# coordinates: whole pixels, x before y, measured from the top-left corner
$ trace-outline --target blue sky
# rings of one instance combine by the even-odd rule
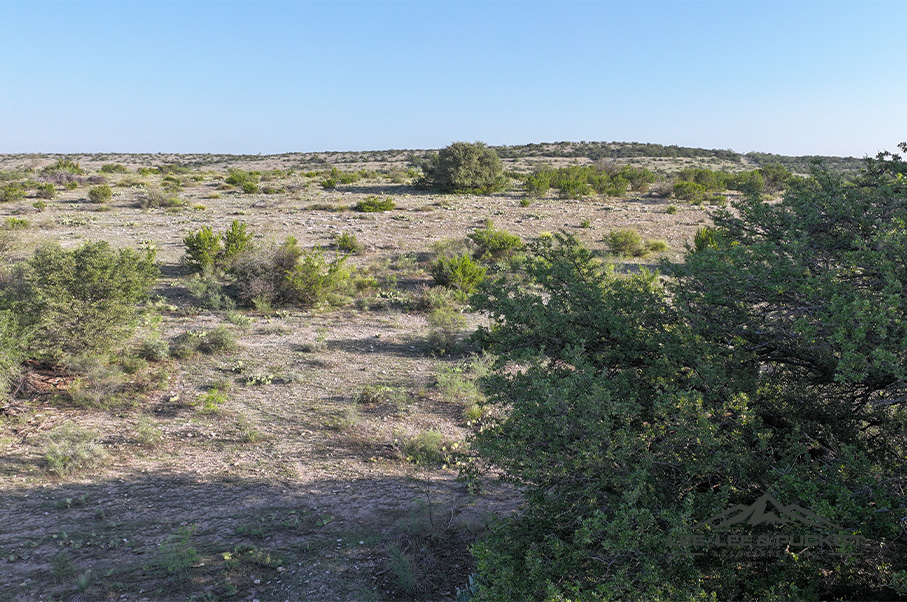
[[[786,154],[871,155],[907,139],[907,2],[872,0],[842,2],[722,1],[449,2],[87,1],[0,1],[0,152],[194,152],[264,154],[297,151],[439,148],[457,140],[507,144],[568,140],[634,141]]]

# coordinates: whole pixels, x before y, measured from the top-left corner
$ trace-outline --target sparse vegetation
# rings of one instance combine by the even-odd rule
[[[457,289],[467,295],[473,292],[478,285],[484,280],[487,269],[476,264],[467,253],[450,258],[443,256],[437,258],[432,264],[430,270],[433,279],[436,284]]]
[[[95,469],[104,464],[109,455],[103,445],[99,442],[97,434],[87,430],[79,428],[72,424],[66,424],[47,435],[43,453],[47,470],[58,476],[66,476],[84,470]]]
[[[362,212],[382,212],[392,210],[397,206],[391,197],[382,198],[377,196],[370,196],[358,202],[355,206],[355,210]]]
[[[354,234],[346,232],[344,232],[336,236],[335,243],[338,249],[345,252],[355,254],[361,253],[363,249],[363,245],[359,242]]]
[[[500,147],[509,194],[442,195],[411,191],[429,152],[303,153],[274,156],[84,154],[67,156],[83,173],[40,169],[61,156],[1,156],[0,186],[21,189],[21,198],[0,209],[0,460],[6,522],[0,538],[0,571],[20,599],[296,599],[381,600],[598,599],[602,558],[622,572],[631,598],[677,563],[656,551],[663,534],[747,500],[752,478],[771,484],[783,499],[873,538],[873,552],[890,570],[863,559],[787,557],[785,566],[768,558],[765,583],[821,583],[844,600],[854,596],[836,585],[852,581],[881,598],[903,585],[896,491],[900,447],[883,466],[855,460],[827,442],[846,440],[836,394],[863,370],[872,378],[897,365],[896,328],[878,336],[886,315],[897,315],[898,231],[865,216],[901,214],[872,204],[903,192],[903,176],[888,170],[887,185],[795,177],[748,157],[745,165],[724,152],[669,159],[626,154],[625,161],[659,174],[657,181],[606,199],[621,186],[622,153],[646,153],[645,144],[554,143],[530,148]],[[128,265],[149,263],[157,274],[139,296],[121,298],[129,315],[103,309],[110,279],[85,277],[110,259],[86,256],[82,273],[69,260],[56,262],[37,296],[31,264],[44,241],[58,239],[65,255],[91,240],[138,247]],[[789,365],[771,362],[796,337],[752,338],[787,320],[800,331],[797,360],[824,346],[847,371],[843,381],[788,378]],[[734,574],[761,575],[759,565],[720,562],[707,555],[669,575],[682,594],[742,583]],[[749,237],[727,225],[763,211],[772,227],[791,226],[802,216],[787,199],[817,189],[804,215],[815,231],[781,230],[760,252],[804,241],[795,253],[755,256],[744,250],[771,228],[754,228]],[[705,193],[704,204],[730,203],[728,210],[668,200],[677,178],[708,184],[705,169],[732,175],[755,169]],[[812,287],[834,291],[840,309],[854,309],[831,340],[823,316],[793,321],[825,298]],[[649,261],[608,259],[608,233],[636,227]],[[571,165],[607,174],[572,201],[551,184]],[[793,269],[751,304],[745,295],[760,291],[756,271],[773,272],[816,247],[824,250],[803,273]],[[184,241],[207,227],[215,241],[210,269],[194,268]],[[764,308],[759,326],[712,338],[714,323]],[[898,441],[900,424],[876,421],[864,439]],[[82,204],[105,177],[117,193],[108,204]],[[703,284],[675,288],[676,272],[700,264]],[[72,456],[51,445],[51,436],[70,427],[87,434],[71,437]],[[396,207],[386,214],[353,211],[360,201],[390,200]],[[590,251],[559,255],[566,231],[574,232]],[[777,415],[796,424],[778,437],[764,425]],[[698,306],[714,310],[695,328],[681,318]],[[747,356],[750,344],[769,351],[768,368]],[[804,487],[763,467],[789,465]],[[862,313],[848,286],[864,295],[879,290]],[[829,214],[850,217],[848,228],[826,227]],[[106,165],[147,166],[139,176]],[[846,247],[854,223],[863,246]],[[804,302],[777,309],[770,303],[790,297]],[[757,584],[746,585],[751,599],[767,597]],[[82,335],[113,342],[76,346]],[[519,183],[547,174],[533,192]],[[64,458],[98,452],[83,465]],[[338,190],[325,193],[318,184],[333,178]],[[762,455],[753,432],[768,433]],[[839,265],[834,275],[815,270],[815,265]],[[498,299],[497,311],[483,309],[484,299]],[[40,200],[48,184],[59,199]],[[851,255],[831,253],[842,241]],[[840,192],[848,204],[829,203]]]
[[[102,184],[102,185],[93,187],[89,189],[89,198],[92,203],[102,204],[110,201],[112,197],[112,191],[108,184]]]

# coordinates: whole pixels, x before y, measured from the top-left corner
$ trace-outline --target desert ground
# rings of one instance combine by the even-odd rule
[[[469,432],[482,412],[482,395],[475,382],[490,362],[467,338],[486,318],[436,290],[427,267],[440,247],[460,244],[487,220],[527,241],[559,231],[569,232],[620,269],[655,268],[662,257],[676,262],[715,206],[682,203],[647,191],[616,198],[527,198],[515,176],[508,191],[489,195],[441,194],[414,189],[407,154],[386,152],[234,157],[202,155],[69,155],[85,171],[44,203],[32,194],[0,205],[0,222],[18,220],[9,263],[27,259],[40,244],[56,243],[69,250],[87,241],[108,241],[113,247],[156,248],[161,273],[134,341],[153,335],[171,343],[183,335],[222,327],[232,334],[236,346],[216,352],[137,363],[131,375],[100,365],[86,366],[78,377],[49,365],[26,365],[14,399],[0,413],[0,600],[314,600],[455,600],[473,569],[467,547],[498,517],[520,510],[520,492],[490,473],[473,480],[459,478],[459,464],[468,461]],[[310,308],[221,306],[200,294],[184,261],[184,238],[207,225],[222,232],[234,219],[246,224],[260,249],[294,236],[302,249],[321,247],[333,258],[339,234],[353,234],[363,249],[346,260],[363,286],[337,303]],[[71,432],[88,433],[101,450],[90,468],[51,471],[47,455],[55,441]],[[610,258],[603,239],[611,230],[634,227],[646,239],[663,239],[669,250],[640,259]],[[60,155],[7,155],[0,158],[0,170],[29,170],[35,178]],[[540,164],[562,165],[589,160],[545,156],[504,160],[511,176]],[[626,161],[666,175],[704,160],[643,158]],[[261,171],[259,191],[250,194],[224,182],[230,169]],[[375,196],[393,198],[395,209],[371,214],[350,210],[358,201]],[[326,189],[321,184],[331,168],[361,174],[355,182]],[[109,202],[91,203],[87,192],[103,181],[114,191]],[[431,317],[439,305],[460,317],[451,326]],[[169,206],[148,206],[150,190],[179,201]],[[100,171],[108,164],[122,164],[126,173]],[[179,170],[158,172],[153,167],[179,165]]]

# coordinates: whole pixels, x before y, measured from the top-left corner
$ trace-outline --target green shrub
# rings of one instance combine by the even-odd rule
[[[679,181],[674,184],[673,191],[673,196],[679,199],[695,203],[702,203],[706,199],[708,191],[705,186],[694,182],[684,181]]]
[[[32,332],[29,353],[34,357],[59,360],[63,356],[112,349],[131,334],[140,311],[137,303],[146,298],[159,273],[153,249],[147,249],[140,253],[127,249],[115,251],[105,242],[84,244],[73,251],[67,251],[54,244],[39,248],[19,271],[16,309],[24,326]]]
[[[68,181],[64,183],[64,188],[67,190],[74,190],[78,188],[79,186],[79,182],[75,181]]]
[[[109,455],[104,446],[98,440],[97,434],[77,427],[73,424],[68,423],[47,435],[43,452],[47,470],[59,476],[65,476],[82,470],[95,469],[104,463]]]
[[[673,215],[677,213],[677,207],[674,205],[670,205],[666,208],[665,212],[670,215]]]
[[[184,281],[186,288],[197,305],[206,309],[217,310],[233,309],[235,306],[233,299],[226,294],[223,286],[217,276],[209,271],[203,271],[192,275]]]
[[[166,359],[169,354],[169,346],[166,341],[156,337],[146,339],[140,343],[136,353],[139,357],[148,361],[156,362],[160,362]]]
[[[233,350],[237,346],[233,333],[225,326],[219,326],[211,330],[190,330],[181,334],[174,338],[170,346],[170,354],[176,358],[187,359],[199,352],[209,355]]]
[[[105,203],[111,200],[112,196],[112,191],[108,184],[102,184],[102,185],[90,188],[88,194],[89,198],[92,203]]]
[[[338,249],[345,252],[356,254],[362,252],[363,246],[357,239],[355,235],[350,233],[345,232],[336,236],[335,243]]]
[[[57,160],[54,164],[48,166],[42,169],[42,173],[48,174],[59,173],[65,173],[73,175],[81,175],[85,173],[83,169],[81,169],[79,163],[65,158],[62,158]]]
[[[237,346],[234,334],[227,326],[218,326],[206,332],[205,332],[200,341],[198,348],[202,353],[209,354],[215,354],[234,350]]]
[[[259,172],[248,172],[241,170],[234,170],[229,171],[228,177],[224,180],[229,184],[243,188],[242,187],[249,183],[256,184],[259,182],[260,176]]]
[[[215,234],[210,226],[205,226],[200,230],[183,238],[186,249],[186,254],[185,263],[193,269],[200,271],[210,271],[214,269],[217,258],[220,256],[223,250],[221,243],[221,237]]]
[[[606,245],[611,253],[624,257],[642,257],[648,254],[649,250],[645,244],[639,232],[634,229],[621,229],[610,232],[605,239]]]
[[[466,319],[460,312],[449,306],[443,306],[434,309],[430,312],[427,319],[431,329],[428,336],[428,342],[432,350],[439,355],[458,353],[462,345],[464,332],[468,324]]]
[[[907,348],[907,275],[902,260],[907,242],[904,177],[907,165],[899,157],[882,154],[852,180],[817,170],[811,178],[793,182],[778,204],[753,196],[736,201],[733,211],[713,213],[718,244],[704,243],[664,273],[618,274],[598,264],[592,252],[567,237],[532,245],[524,281],[497,281],[472,303],[492,321],[481,333],[482,342],[496,357],[493,375],[484,382],[490,406],[501,412],[475,431],[471,445],[486,466],[499,470],[526,494],[521,512],[503,519],[474,550],[481,582],[479,600],[693,600],[888,599],[903,581],[907,564],[903,511],[907,419],[903,389]],[[794,537],[857,533],[867,545],[793,545]],[[725,545],[730,537],[775,540],[775,551]],[[705,543],[678,541],[703,535]]]
[[[25,190],[20,184],[9,184],[0,188],[0,202],[12,202],[20,200],[25,197]]]
[[[104,173],[118,173],[122,174],[124,173],[128,173],[129,170],[124,166],[120,164],[105,164],[101,166],[100,171]]]
[[[537,197],[544,196],[551,187],[551,174],[550,170],[541,170],[527,176],[524,183],[524,187],[526,191],[530,196]]]
[[[244,182],[242,185],[242,189],[245,194],[254,194],[259,192],[258,185],[254,182]]]
[[[338,182],[335,178],[327,178],[321,182],[321,186],[325,189],[330,190],[337,188]]]
[[[53,184],[49,182],[45,183],[39,184],[36,190],[36,196],[41,199],[52,199],[56,197],[56,190]]]
[[[181,191],[183,187],[182,181],[178,178],[171,175],[169,175],[164,177],[161,184],[162,188],[165,192],[173,194],[177,193]]]
[[[355,205],[355,210],[362,212],[382,212],[394,209],[397,206],[391,197],[382,198],[377,196],[369,196]]]
[[[486,268],[479,266],[467,253],[450,258],[446,257],[438,257],[431,265],[430,272],[435,283],[460,290],[465,294],[470,294],[484,280],[486,273]]]
[[[456,142],[442,150],[427,164],[423,166],[424,175],[420,185],[446,192],[468,192],[489,193],[504,190],[507,182],[501,161],[496,152],[481,142],[472,143]]]
[[[492,220],[486,220],[485,227],[472,232],[467,236],[478,246],[474,256],[483,259],[498,259],[502,257],[509,256],[516,250],[522,247],[522,241],[519,236],[510,233],[496,228]]]
[[[346,256],[341,256],[329,261],[321,248],[316,248],[310,251],[302,251],[297,262],[285,275],[284,295],[288,298],[289,302],[307,306],[320,305],[331,300],[331,296],[345,290],[349,283],[351,274],[349,270],[345,265]]]
[[[669,248],[667,244],[664,240],[650,240],[646,242],[646,247],[648,251],[658,253],[667,251]]]
[[[286,273],[292,270],[303,253],[294,237],[288,237],[284,243],[279,246],[264,250],[241,257],[232,268],[231,272],[234,276],[239,298],[245,305],[263,309],[290,302],[292,297]]]
[[[405,460],[414,464],[437,467],[451,464],[455,453],[456,444],[447,441],[441,433],[436,431],[425,431],[414,437],[404,439],[400,444],[400,451]]]
[[[219,266],[227,268],[231,267],[238,259],[243,254],[251,251],[253,235],[247,231],[247,225],[236,220],[233,220],[229,228],[220,235],[223,242],[223,247],[221,252],[217,259]]]
[[[707,248],[717,248],[718,232],[715,228],[707,227],[700,227],[695,234],[694,239],[694,244],[693,249],[698,252],[705,250]]]
[[[4,229],[9,230],[18,230],[27,229],[29,226],[29,221],[23,218],[7,217],[4,224]]]
[[[771,194],[775,194],[788,188],[795,177],[790,170],[777,163],[768,163],[757,170],[763,179],[763,186],[764,192]]]
[[[216,388],[211,388],[204,394],[200,396],[199,411],[203,413],[214,413],[218,412],[220,408],[227,400],[227,394]]]

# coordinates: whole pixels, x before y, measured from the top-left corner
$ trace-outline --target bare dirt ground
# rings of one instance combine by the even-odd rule
[[[490,196],[430,194],[373,172],[405,169],[405,156],[346,162],[340,168],[372,170],[357,182],[326,191],[320,184],[324,164],[301,165],[297,156],[215,162],[177,176],[184,207],[143,209],[139,203],[148,190],[164,185],[163,174],[138,175],[135,168],[187,161],[183,155],[81,157],[81,168],[110,182],[114,197],[102,205],[87,201],[88,181],[37,208],[33,196],[0,205],[0,218],[26,219],[27,227],[18,231],[15,258],[25,258],[40,244],[53,241],[71,249],[85,241],[105,240],[117,247],[156,246],[162,270],[154,305],[162,320],[139,331],[158,329],[164,339],[225,324],[240,343],[234,351],[161,361],[156,386],[117,403],[74,404],[61,394],[20,394],[0,415],[0,600],[453,600],[472,569],[466,548],[494,517],[519,510],[519,492],[489,477],[478,491],[457,480],[457,467],[408,461],[406,443],[427,432],[440,434],[446,448],[465,449],[470,427],[464,413],[475,396],[467,386],[482,364],[467,351],[441,355],[431,341],[432,324],[411,302],[433,283],[425,268],[434,242],[460,238],[489,220],[526,240],[563,229],[604,254],[603,237],[613,229],[633,227],[645,237],[667,241],[669,258],[678,259],[698,227],[707,222],[710,208],[677,203],[676,214],[665,211],[671,202],[648,195],[563,201],[552,196],[525,203],[519,188]],[[201,308],[186,290],[183,237],[207,225],[222,231],[234,218],[246,223],[260,246],[295,236],[302,248],[330,247],[339,233],[353,233],[365,249],[348,260],[382,284],[342,307],[233,312]],[[108,455],[100,467],[60,476],[47,471],[48,436],[72,424],[96,434]],[[247,194],[223,184],[227,168],[294,170],[262,177],[277,192]],[[368,195],[392,196],[398,208],[382,213],[343,211]],[[0,157],[0,169],[44,167],[55,157]],[[215,385],[226,390],[226,401],[210,411],[202,410],[200,398]],[[102,163],[122,163],[131,173],[97,174]],[[363,404],[363,388],[381,386],[385,396]],[[468,331],[484,318],[467,312]],[[66,382],[44,374],[44,381],[65,389]],[[462,385],[460,389],[438,385],[445,377]],[[654,264],[652,256],[626,265]]]

